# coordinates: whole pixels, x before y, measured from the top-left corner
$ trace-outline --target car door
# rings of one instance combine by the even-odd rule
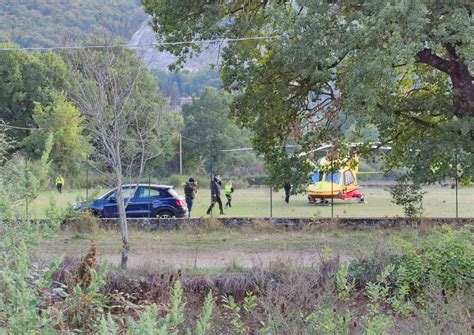
[[[157,188],[146,186],[140,186],[134,196],[131,200],[128,207],[128,211],[127,211],[130,215],[130,217],[149,217],[153,214],[153,209],[159,206],[161,194],[160,190]]]
[[[104,198],[106,200],[106,204],[104,206],[103,213],[103,217],[119,217],[116,194],[116,190],[115,190],[112,192]],[[135,186],[124,186],[122,189],[122,192],[124,199],[125,204],[129,198],[131,198],[135,191]],[[126,209],[126,214],[127,218],[129,216],[127,212],[127,207]]]

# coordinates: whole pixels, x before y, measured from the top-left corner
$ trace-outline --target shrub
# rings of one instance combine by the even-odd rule
[[[34,330],[38,333],[48,334],[55,332],[55,327],[61,322],[54,315],[52,310],[42,305],[41,292],[51,285],[51,277],[56,268],[54,264],[50,267],[40,267],[38,263],[30,261],[30,255],[40,233],[39,226],[24,224],[22,225],[0,225],[0,322],[0,333],[11,334],[27,334]],[[41,314],[37,312],[41,309]]]
[[[80,216],[75,219],[68,228],[70,230],[73,232],[82,233],[93,233],[98,231],[100,227],[100,219],[89,211],[86,211],[82,213],[81,212]]]
[[[420,184],[416,184],[408,185],[404,180],[400,180],[397,185],[391,187],[389,191],[392,197],[392,202],[397,205],[402,206],[404,210],[405,216],[411,219],[417,219],[422,216],[423,212],[423,207],[422,205],[423,197],[426,192],[423,191]]]
[[[435,278],[440,284],[443,289],[453,291],[459,289],[465,289],[471,286],[474,272],[474,248],[472,244],[473,234],[468,230],[454,230],[450,228],[442,228],[444,229],[434,231],[424,239],[419,247],[409,246],[405,246],[403,253],[398,263],[395,280],[398,286],[403,285],[408,285],[413,290],[420,289],[428,283],[431,277]]]
[[[416,310],[416,306],[426,306],[427,293],[434,284],[445,297],[472,289],[472,277],[474,273],[474,248],[471,241],[474,234],[467,230],[461,230],[457,231],[450,228],[436,230],[421,240],[420,244],[413,244],[399,238],[392,241],[399,249],[399,253],[393,257],[392,261],[377,275],[375,281],[367,283],[366,288],[367,295],[371,301],[373,307],[379,309],[379,304],[391,305],[394,311],[404,316],[408,316]],[[352,265],[351,269],[352,273],[364,273],[368,265],[360,261]],[[380,269],[379,265],[373,260],[370,267]],[[383,327],[384,322],[371,319],[376,325],[380,322]]]
[[[249,176],[245,177],[245,182],[248,183],[249,186],[254,186],[267,185],[268,183],[268,176],[258,175],[256,176]]]

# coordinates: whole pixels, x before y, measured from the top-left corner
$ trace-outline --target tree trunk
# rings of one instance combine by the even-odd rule
[[[474,117],[474,87],[470,73],[467,65],[460,61],[456,61],[458,62],[453,62],[452,70],[450,75],[451,81],[453,85],[454,91],[454,114],[460,118],[467,117]]]
[[[454,115],[461,119],[465,117],[474,117],[474,86],[472,77],[468,66],[460,56],[457,53],[454,46],[448,44],[446,48],[449,58],[445,59],[440,57],[430,49],[424,49],[417,54],[417,60],[431,66],[449,75],[453,87],[454,95],[453,99]]]
[[[122,237],[122,243],[121,266],[122,269],[127,269],[129,247],[128,232],[128,225],[125,210],[124,199],[122,191],[122,177],[117,174],[117,204],[118,208],[119,216],[120,229]]]

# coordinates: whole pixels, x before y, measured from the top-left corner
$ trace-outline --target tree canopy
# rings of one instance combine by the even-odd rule
[[[61,1],[39,0],[29,1],[5,0],[0,2],[0,42],[12,42],[24,47],[47,47],[60,44],[81,42],[99,36],[106,38],[116,38],[129,39],[133,33],[137,30],[146,18],[138,1],[134,0],[75,0]]]
[[[222,53],[223,60],[221,73],[224,87],[236,95],[230,111],[241,123],[255,131],[254,143],[258,151],[264,155],[270,172],[275,181],[280,173],[304,176],[309,168],[298,155],[311,150],[323,143],[359,140],[365,125],[375,125],[378,131],[378,140],[393,146],[385,160],[387,168],[407,167],[411,178],[419,182],[432,182],[451,177],[456,173],[469,180],[474,174],[474,89],[472,78],[474,59],[472,12],[472,1],[456,0],[332,1],[299,0],[294,2],[280,1],[208,1],[176,2],[169,0],[143,0],[146,11],[154,17],[152,23],[159,38],[166,41],[257,36],[275,36],[271,39],[243,41],[239,43],[230,43]],[[196,44],[166,46],[166,48],[181,57],[200,48]],[[343,137],[340,131],[349,116],[356,124],[357,131],[351,138]],[[284,146],[289,143],[299,144],[296,151],[289,155]]]
[[[63,90],[68,76],[68,71],[60,55],[51,52],[41,53],[37,52],[27,53],[18,51],[0,52],[0,71],[1,75],[0,84],[0,118],[11,126],[23,128],[31,128],[34,124],[32,117],[36,102],[44,106],[48,106],[54,101],[53,92]],[[29,133],[27,129],[13,129],[10,133],[13,139],[19,144]]]
[[[32,117],[38,128],[32,130],[32,133],[23,142],[28,157],[35,159],[39,159],[45,150],[48,137],[52,134],[52,142],[51,159],[56,169],[61,173],[72,173],[77,174],[78,167],[82,167],[84,163],[89,157],[92,151],[92,147],[89,142],[89,138],[85,136],[84,123],[84,119],[81,115],[80,111],[60,93],[53,93],[52,97],[53,99],[52,105],[48,106],[43,106],[39,103],[35,103],[34,111]]]
[[[253,154],[241,153],[237,156],[230,153],[225,153],[220,150],[250,146],[250,132],[239,128],[229,117],[230,94],[211,88],[207,88],[189,104],[183,105],[182,112],[184,120],[183,139],[183,155],[186,167],[194,168],[201,166],[203,162],[207,168],[228,175],[232,173],[234,169],[245,162],[250,163],[255,156]]]

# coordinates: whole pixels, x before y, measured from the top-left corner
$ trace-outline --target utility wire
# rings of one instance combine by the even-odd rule
[[[26,130],[41,130],[44,128],[36,127],[24,127],[14,126],[3,123],[1,123],[0,126],[0,128],[4,127],[5,128],[13,129]]]
[[[123,44],[101,45],[93,45],[71,46],[60,46],[42,47],[6,48],[0,48],[0,51],[51,51],[58,50],[91,49],[98,49],[121,48],[138,48],[147,46],[151,46],[155,47],[160,46],[176,46],[180,45],[201,44],[223,43],[224,42],[229,43],[233,43],[242,41],[257,40],[268,40],[277,39],[282,36],[276,35],[274,36],[255,36],[251,37],[231,38],[221,38],[202,40],[179,41],[171,42],[156,42],[140,44]]]

